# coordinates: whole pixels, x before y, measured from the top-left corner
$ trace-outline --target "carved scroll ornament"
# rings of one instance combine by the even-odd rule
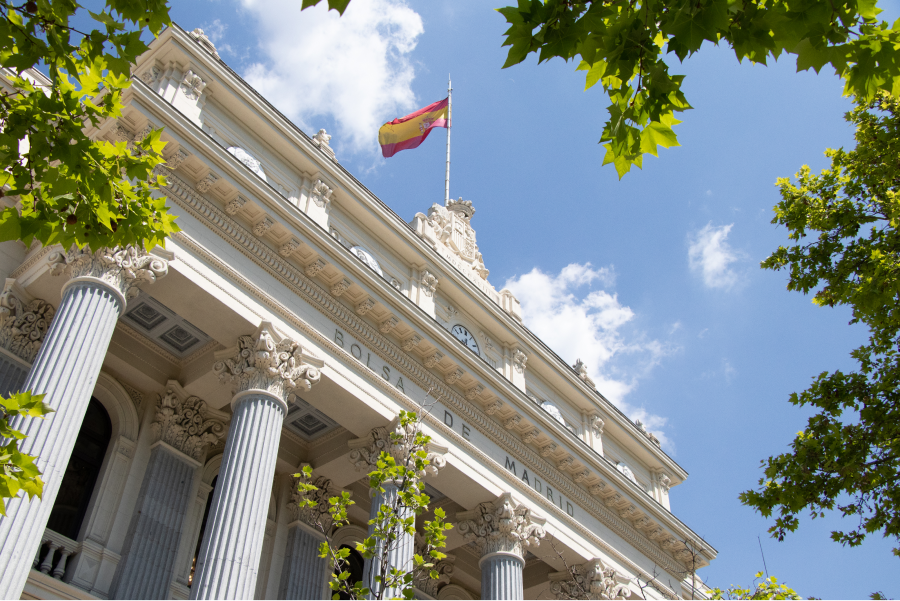
[[[69,278],[90,276],[100,279],[121,292],[128,301],[140,294],[138,286],[145,283],[152,284],[159,278],[164,277],[168,271],[168,262],[164,259],[148,254],[145,250],[129,245],[124,248],[112,248],[104,247],[92,252],[88,246],[80,249],[74,247],[66,252],[52,252],[48,259],[51,266],[51,275],[65,275]]]
[[[605,567],[600,559],[595,559],[580,565],[573,566],[567,571],[550,574],[550,590],[556,599],[626,600],[630,595],[628,580],[612,568]]]
[[[399,418],[395,418],[391,423],[386,426],[375,428],[365,437],[348,441],[351,450],[349,459],[354,465],[357,471],[370,471],[375,469],[382,452],[387,452],[399,464],[405,463],[409,457],[411,447],[415,438],[416,424],[410,424],[405,427],[401,426]],[[437,475],[440,469],[446,466],[447,461],[444,455],[448,450],[444,447],[431,443],[427,447],[427,460],[429,464],[417,475],[421,478]]]
[[[254,335],[241,336],[236,347],[216,354],[217,362],[213,365],[213,370],[222,382],[232,382],[234,393],[254,389],[264,390],[286,401],[290,393],[307,391],[320,380],[321,361],[305,353],[300,344],[277,333],[271,323],[264,321]]]
[[[166,394],[158,396],[156,419],[152,425],[153,431],[156,438],[197,461],[203,461],[208,447],[215,444],[225,436],[227,429],[221,421],[210,418],[207,414],[207,403],[198,397],[191,396],[183,400],[179,399],[175,391],[170,389]]]
[[[536,515],[526,506],[517,502],[510,493],[505,493],[493,501],[479,504],[474,510],[458,513],[456,517],[459,530],[467,542],[473,543],[480,551],[482,555],[499,552],[514,553],[523,558],[525,549],[531,546],[537,546],[545,535],[545,518]]]
[[[4,348],[29,363],[33,362],[49,328],[55,313],[53,306],[41,299],[36,299],[25,304],[12,289],[13,280],[7,280],[7,285],[0,297],[0,347]]]

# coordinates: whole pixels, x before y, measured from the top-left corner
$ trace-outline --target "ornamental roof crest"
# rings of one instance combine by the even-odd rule
[[[475,211],[471,201],[461,199],[449,200],[442,206],[436,203],[430,208],[427,217],[429,226],[434,229],[434,237],[438,244],[446,248],[453,255],[461,259],[465,274],[471,279],[486,280],[489,272],[485,267],[482,256],[478,249],[475,232],[470,223]]]

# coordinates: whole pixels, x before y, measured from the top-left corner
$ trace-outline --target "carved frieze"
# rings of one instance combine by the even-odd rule
[[[345,293],[353,283],[349,280],[345,278],[335,284],[331,288],[331,292],[335,297],[339,297]]]
[[[444,381],[449,385],[453,385],[462,378],[464,372],[460,369],[457,369],[445,375]]]
[[[526,444],[530,444],[536,441],[540,435],[540,431],[537,429],[532,429],[523,436],[523,440]]]
[[[202,463],[209,447],[218,443],[226,435],[226,428],[223,422],[208,415],[207,403],[197,396],[190,396],[182,400],[174,389],[170,388],[165,395],[157,395],[157,405],[156,418],[151,427],[156,438],[197,461]]]
[[[402,345],[403,350],[407,352],[411,352],[415,348],[421,343],[422,339],[418,334],[414,334],[403,342]]]
[[[66,252],[53,252],[48,257],[52,276],[65,275],[70,279],[80,277],[92,277],[100,279],[121,292],[128,301],[140,294],[138,285],[154,283],[157,279],[165,276],[168,271],[168,263],[165,259],[149,254],[144,250],[130,246],[113,248],[104,247],[94,252],[87,246],[80,249],[74,247]]]
[[[516,414],[504,422],[504,426],[507,430],[511,430],[517,428],[521,421],[521,415]]]
[[[185,149],[180,148],[166,159],[164,166],[172,171],[176,170],[183,164],[185,160],[191,156]]]
[[[466,399],[471,401],[476,399],[484,390],[484,387],[480,384],[476,384],[476,385],[468,389],[465,394]]]
[[[502,408],[503,404],[499,399],[496,399],[484,407],[485,414],[493,415]]]
[[[540,451],[540,455],[545,458],[551,456],[556,450],[558,446],[554,443],[549,443],[542,447]]]
[[[427,357],[425,361],[425,366],[429,368],[435,367],[444,357],[443,353],[437,351]]]
[[[361,316],[366,314],[375,306],[375,302],[372,298],[367,298],[356,306],[356,313]]]
[[[274,220],[270,216],[266,216],[254,226],[254,234],[258,237],[262,237],[271,229],[274,224]]]
[[[308,277],[313,278],[317,276],[324,268],[327,264],[322,258],[318,258],[304,268],[304,272]]]
[[[286,401],[290,393],[307,391],[320,380],[319,368],[323,365],[322,361],[306,353],[299,343],[280,335],[269,322],[263,321],[255,334],[239,337],[237,346],[217,353],[213,370],[222,382],[232,383],[234,393],[254,389],[264,390]]]
[[[285,257],[289,257],[298,249],[300,245],[300,241],[294,238],[293,238],[281,246],[278,253]]]
[[[236,215],[245,205],[247,201],[243,196],[238,195],[228,203],[226,207],[226,212],[230,215]]]
[[[197,182],[197,190],[201,193],[206,194],[215,185],[219,178],[219,176],[214,173],[210,172],[204,178]]]
[[[545,535],[544,525],[546,521],[543,517],[534,514],[530,508],[516,501],[510,493],[503,493],[496,500],[480,504],[472,511],[461,512],[456,515],[457,527],[467,542],[472,543],[483,555],[500,552],[513,553],[523,558],[525,549],[532,546],[537,546]]]
[[[387,319],[381,322],[379,329],[382,333],[387,334],[391,332],[399,323],[399,320],[394,316],[392,316]]]
[[[4,348],[29,363],[33,362],[49,328],[55,313],[53,306],[41,299],[36,299],[26,303],[22,301],[13,289],[14,280],[8,280],[0,298],[0,347]]]

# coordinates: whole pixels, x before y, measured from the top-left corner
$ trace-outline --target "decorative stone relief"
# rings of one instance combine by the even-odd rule
[[[559,470],[564,471],[568,471],[572,467],[574,462],[574,457],[568,456],[559,462],[557,466]]]
[[[599,416],[595,414],[590,416],[590,427],[593,434],[595,438],[601,438],[605,424],[605,421]]]
[[[463,375],[463,371],[458,368],[450,373],[446,375],[444,379],[447,384],[451,386],[458,382]]]
[[[502,408],[503,404],[499,399],[495,399],[495,400],[488,404],[484,409],[485,413],[489,415],[493,415]]]
[[[515,370],[522,375],[526,369],[527,357],[524,352],[520,351],[522,350],[517,348],[513,355],[513,361]]]
[[[321,527],[327,533],[330,529],[331,521],[329,498],[337,493],[337,489],[329,479],[320,476],[313,479],[310,483],[318,488],[317,490],[306,492],[299,491],[297,485],[300,479],[292,478],[292,489],[290,502],[286,505],[289,513],[288,524],[297,521],[301,521],[316,528]],[[300,507],[300,501],[309,500],[313,502],[313,506]]]
[[[618,462],[615,467],[627,478],[636,484],[637,482],[636,478],[633,472],[628,465],[622,462]]]
[[[471,401],[478,397],[484,390],[483,386],[477,383],[476,385],[468,389],[465,394],[466,399]]]
[[[370,471],[375,468],[382,452],[387,452],[399,464],[406,462],[415,438],[417,427],[415,423],[402,427],[398,416],[388,426],[376,427],[365,437],[348,441],[348,445],[351,449],[349,460],[355,467],[357,471]],[[446,466],[445,454],[449,449],[429,442],[426,458],[429,463],[422,472],[418,473],[418,477],[435,476],[439,470]]]
[[[240,195],[238,195],[228,203],[225,210],[230,215],[235,215],[246,205],[247,199]]]
[[[175,171],[183,164],[185,160],[191,156],[185,149],[180,148],[170,156],[166,161],[164,165],[168,170]]]
[[[291,240],[281,246],[278,253],[285,257],[289,257],[298,249],[300,245],[300,241],[294,238],[291,239]]]
[[[643,423],[639,420],[635,420],[635,424],[642,433],[652,442],[658,447],[661,446],[660,442],[652,433],[648,431]]]
[[[141,74],[140,78],[145,84],[150,85],[159,80],[161,74],[161,70],[158,66],[154,65],[152,67],[146,70]]]
[[[195,100],[199,98],[206,86],[206,83],[202,80],[200,76],[196,75],[192,70],[188,70],[184,76],[180,86],[186,96],[190,99]]]
[[[421,275],[420,282],[421,287],[424,294],[429,297],[433,297],[438,285],[438,278],[427,270],[424,270]]]
[[[545,535],[544,525],[546,520],[532,512],[530,508],[517,502],[510,493],[503,493],[496,500],[480,504],[472,511],[461,512],[456,515],[457,526],[466,541],[478,548],[482,556],[492,553],[503,552],[516,554],[524,559],[525,548],[537,546]]]
[[[237,146],[226,148],[228,152],[262,179],[268,181],[261,162],[243,148]]]
[[[592,495],[597,496],[610,496],[615,493],[606,483],[601,481],[602,482],[592,485],[589,491]]]
[[[258,237],[263,237],[271,228],[274,224],[274,220],[270,216],[266,216],[255,225],[253,230],[255,235]]]
[[[356,313],[361,316],[363,316],[371,310],[375,305],[375,301],[370,298],[367,298],[356,306]]]
[[[222,382],[232,382],[233,393],[254,389],[264,390],[286,401],[290,393],[298,393],[307,391],[320,380],[319,368],[323,365],[322,361],[306,353],[299,343],[280,335],[269,322],[263,321],[256,333],[239,337],[237,345],[233,348],[216,353],[216,362],[213,367],[214,372]]]
[[[591,474],[589,470],[584,470],[577,473],[573,476],[575,483],[579,483],[583,482],[589,478]]]
[[[425,366],[429,368],[434,368],[444,357],[443,353],[437,351],[432,354],[426,358],[425,362]]]
[[[477,248],[475,232],[470,223],[475,211],[471,201],[460,199],[447,201],[444,206],[433,203],[426,216],[419,214],[424,221],[423,225],[429,230],[425,237],[435,239],[439,251],[447,258],[468,278],[480,286],[487,286],[493,294],[497,294],[486,280],[490,272],[485,267],[482,255]]]
[[[431,598],[437,599],[439,589],[450,582],[454,569],[455,555],[447,554],[445,558],[434,563],[433,568],[419,570],[415,572],[414,579],[414,586]],[[424,537],[416,532],[415,539],[415,552],[423,557],[427,557],[427,549]],[[432,579],[428,573],[433,570],[438,573],[438,578]]]
[[[583,564],[574,566],[567,571],[551,573],[549,577],[551,594],[557,599],[621,600],[629,598],[630,594],[628,586],[629,580],[620,574],[615,569],[605,567],[601,560],[597,558]]]
[[[322,208],[326,207],[331,202],[332,189],[321,180],[317,180],[311,192],[311,198],[316,205]]]
[[[336,162],[337,162],[335,154],[329,143],[332,136],[328,134],[325,129],[320,129],[311,139],[312,143],[322,151],[327,156]]]
[[[399,323],[399,321],[396,317],[392,316],[385,320],[380,324],[379,329],[382,333],[387,334],[391,332]]]
[[[415,334],[403,342],[402,345],[403,350],[407,352],[411,352],[414,348],[418,346],[422,339],[419,335]]]
[[[26,303],[22,301],[13,289],[14,280],[8,279],[5,287],[0,297],[0,347],[4,348],[29,363],[33,362],[49,328],[55,313],[53,306],[41,299],[36,299]]]
[[[523,440],[526,444],[530,444],[536,441],[540,435],[540,431],[536,429],[532,429],[523,436]]]
[[[331,287],[331,292],[335,297],[339,297],[343,294],[349,289],[352,284],[348,279],[343,279]]]
[[[671,486],[671,480],[669,476],[665,473],[661,473],[658,477],[658,481],[662,490],[665,494],[669,494]]]
[[[504,427],[509,430],[517,428],[521,421],[521,415],[516,414],[512,417],[508,419],[504,422]]]
[[[542,447],[540,451],[540,455],[545,458],[556,452],[557,446],[555,443],[549,443]]]
[[[134,136],[126,127],[121,124],[117,124],[114,129],[114,133],[117,140],[126,142],[129,146],[133,142]]]
[[[198,462],[202,462],[209,447],[215,444],[226,435],[226,428],[222,421],[208,417],[207,403],[194,395],[181,400],[171,387],[164,395],[158,395],[156,418],[151,426],[155,437]]]
[[[211,188],[215,185],[219,178],[215,173],[211,172],[198,182],[196,187],[199,192],[204,194],[208,193]]]
[[[70,279],[80,277],[94,277],[100,279],[121,292],[129,301],[140,293],[138,286],[145,283],[152,284],[159,278],[164,277],[168,271],[168,262],[164,259],[149,254],[144,250],[129,245],[124,248],[112,248],[104,247],[94,252],[87,246],[81,249],[75,247],[64,253],[56,251],[48,256],[52,276],[65,275]]]
[[[193,38],[206,50],[216,57],[214,58],[221,59],[213,43],[201,28],[196,28],[187,35]]]
[[[308,277],[313,278],[317,276],[323,270],[326,265],[326,263],[323,259],[319,258],[314,261],[305,267],[304,270],[305,273]]]
[[[588,375],[588,371],[586,366],[579,357],[573,367],[574,370],[580,379],[582,380],[592,388],[596,388],[594,382]]]

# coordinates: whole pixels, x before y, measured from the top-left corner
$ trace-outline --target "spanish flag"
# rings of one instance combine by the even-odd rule
[[[451,124],[449,97],[431,104],[413,113],[384,124],[379,131],[379,141],[385,158],[390,157],[402,150],[416,148],[426,139],[432,129],[438,127],[449,128]]]

